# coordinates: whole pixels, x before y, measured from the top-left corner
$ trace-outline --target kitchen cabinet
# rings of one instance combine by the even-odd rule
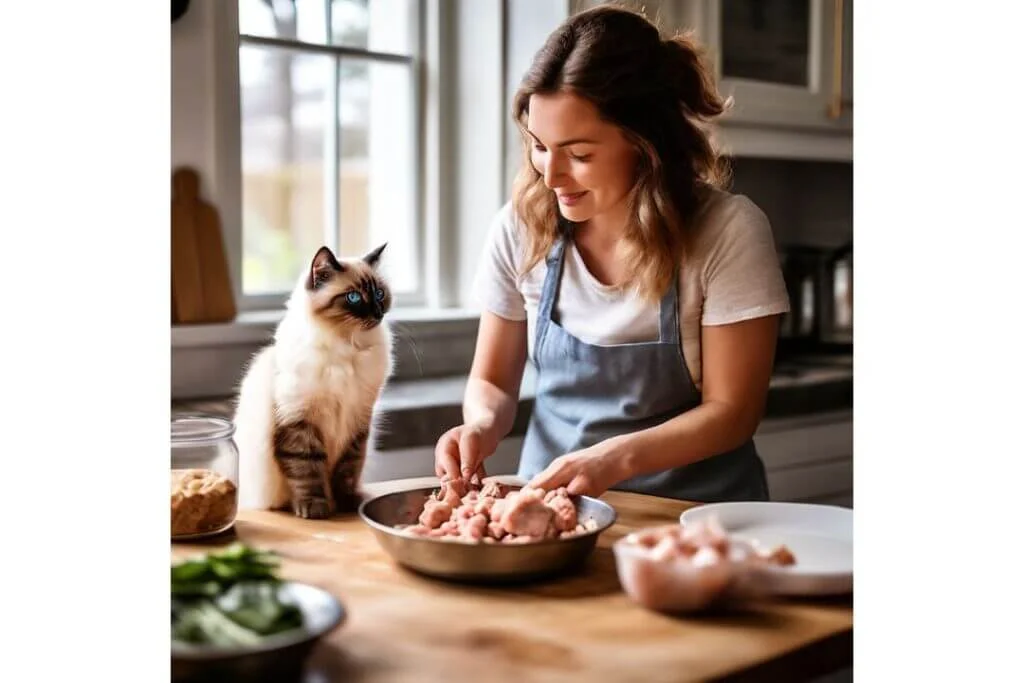
[[[722,93],[733,96],[735,103],[730,118],[732,123],[841,131],[851,131],[852,59],[842,59],[852,44],[852,21],[845,20],[847,13],[852,20],[852,0],[702,0],[690,9],[691,20],[708,46]]]
[[[844,410],[783,419],[765,420],[754,437],[755,444],[766,468],[771,498],[776,501],[822,503],[853,508],[853,410]]]
[[[733,107],[714,134],[725,151],[739,156],[852,161],[853,95],[852,71],[853,55],[853,0],[644,0],[644,11],[667,35],[692,29],[706,48],[721,93],[733,97]],[[573,13],[604,3],[609,0],[574,0],[571,4]]]

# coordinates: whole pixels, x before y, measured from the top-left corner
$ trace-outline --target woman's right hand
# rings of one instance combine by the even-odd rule
[[[435,472],[438,477],[444,479],[472,478],[475,474],[480,480],[486,476],[483,460],[493,454],[497,447],[497,441],[488,430],[478,425],[459,425],[445,432],[438,441],[435,450]]]

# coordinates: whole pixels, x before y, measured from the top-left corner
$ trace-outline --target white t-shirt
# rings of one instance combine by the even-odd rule
[[[683,356],[697,388],[701,388],[701,325],[723,325],[757,317],[789,312],[789,302],[768,218],[747,196],[716,190],[696,218],[697,237],[680,274],[680,324]],[[584,342],[596,345],[611,345],[658,340],[659,303],[643,301],[633,290],[622,291],[602,284],[590,273],[576,248],[570,243],[566,245],[562,280],[556,305],[560,326]],[[524,256],[521,221],[514,220],[510,201],[495,215],[473,285],[477,305],[503,318],[516,321],[527,320],[529,353],[533,358],[536,316],[547,268],[543,260],[523,276],[519,275]]]

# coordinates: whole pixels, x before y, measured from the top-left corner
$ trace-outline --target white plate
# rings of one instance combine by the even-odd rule
[[[701,505],[683,512],[679,520],[685,525],[714,516],[728,533],[769,548],[784,543],[796,557],[796,565],[766,569],[765,576],[770,592],[782,595],[825,595],[850,593],[853,589],[853,511],[839,506],[774,502],[732,502]]]

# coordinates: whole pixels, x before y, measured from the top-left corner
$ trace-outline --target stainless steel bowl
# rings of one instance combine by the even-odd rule
[[[359,507],[359,515],[371,529],[380,545],[399,564],[419,573],[441,579],[466,582],[517,582],[534,580],[559,574],[581,564],[593,550],[600,534],[614,524],[617,518],[614,508],[600,500],[585,496],[573,496],[579,521],[594,520],[597,529],[566,539],[553,539],[521,544],[492,544],[455,541],[409,536],[396,529],[395,525],[416,523],[428,498],[437,487],[415,489],[385,494],[365,501]],[[511,490],[522,488],[512,485]]]

